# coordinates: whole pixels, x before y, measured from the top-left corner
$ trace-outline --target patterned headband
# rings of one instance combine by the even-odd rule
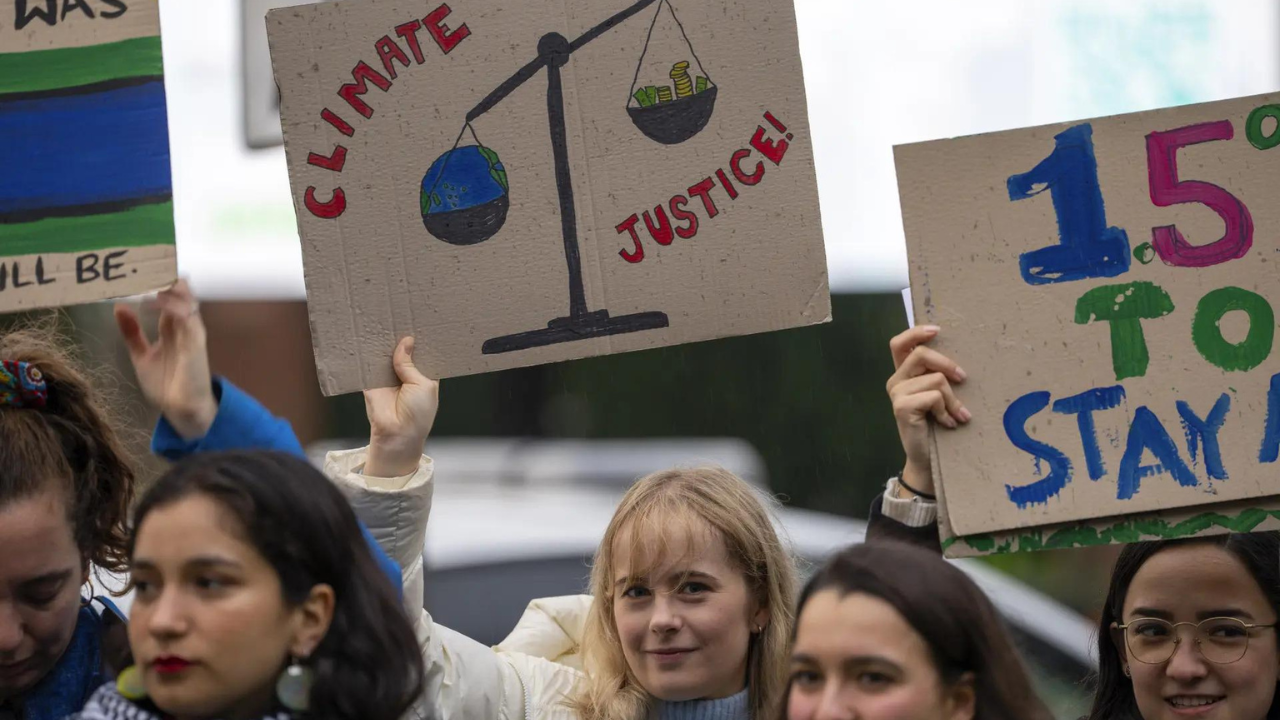
[[[35,409],[42,408],[46,405],[48,393],[47,385],[40,370],[27,362],[2,360],[0,364],[0,407],[10,407],[24,409]]]

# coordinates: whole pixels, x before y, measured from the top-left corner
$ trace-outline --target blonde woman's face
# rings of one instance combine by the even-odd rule
[[[975,707],[973,694],[967,681],[954,687],[944,687],[925,640],[887,601],[862,593],[843,595],[832,589],[815,593],[805,604],[798,621],[792,657],[790,687],[787,702],[787,720],[973,720]]]
[[[662,539],[642,537],[635,542],[623,531],[613,546],[614,585],[612,595],[617,630],[628,667],[650,695],[665,701],[724,698],[746,688],[748,650],[753,631],[768,624],[768,615],[750,595],[744,574],[731,563],[723,540],[703,520],[693,519]]]

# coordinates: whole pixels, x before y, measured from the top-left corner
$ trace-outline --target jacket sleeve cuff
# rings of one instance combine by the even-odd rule
[[[897,477],[893,477],[887,483],[882,502],[882,512],[885,517],[909,527],[924,527],[937,521],[937,503],[915,496],[909,499],[897,498],[899,485]]]
[[[191,440],[183,439],[162,415],[158,421],[152,440],[152,452],[173,462],[194,453],[242,449],[261,449],[283,451],[299,456],[304,456],[302,447],[288,422],[273,415],[255,399],[224,378],[215,378],[213,380],[213,393],[218,402],[218,411],[213,423],[204,437]]]
[[[418,466],[412,474],[390,478],[369,476],[362,474],[367,460],[368,447],[355,449],[329,452],[325,460],[325,470],[329,476],[344,485],[354,485],[362,489],[378,492],[407,492],[415,490],[427,484],[433,479],[434,463],[429,456],[423,455],[419,460]]]

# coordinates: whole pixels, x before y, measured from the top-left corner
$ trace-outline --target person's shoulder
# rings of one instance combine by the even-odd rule
[[[578,667],[561,661],[530,655],[520,652],[495,648],[499,656],[508,663],[519,680],[528,703],[543,713],[553,714],[537,716],[557,718],[556,709],[564,709],[564,718],[576,718],[577,714],[570,712],[568,704],[586,678],[585,673]]]

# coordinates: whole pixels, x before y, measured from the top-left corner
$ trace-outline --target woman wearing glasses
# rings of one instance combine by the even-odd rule
[[[1277,642],[1276,623],[1280,605],[1280,535],[1270,533],[1224,535],[1201,539],[1140,543],[1127,546],[1116,561],[1098,636],[1100,664],[1097,693],[1088,720],[1159,720],[1189,717],[1240,720],[1280,719],[1277,684],[1280,679],[1280,647]]]
[[[1256,533],[1128,545],[1120,554],[1114,569],[1098,635],[1100,667],[1093,707],[1086,720],[1160,720],[1191,717],[1218,720],[1280,720],[1277,683],[1280,678],[1280,653],[1276,626],[1280,605],[1280,534]],[[934,510],[928,444],[930,423],[954,429],[971,419],[955,388],[967,378],[954,361],[926,346],[940,333],[935,326],[918,326],[893,338],[891,345],[896,371],[887,384],[907,459],[902,476],[890,482],[889,496],[911,500],[923,520],[932,521]],[[916,543],[937,527],[913,528]]]

